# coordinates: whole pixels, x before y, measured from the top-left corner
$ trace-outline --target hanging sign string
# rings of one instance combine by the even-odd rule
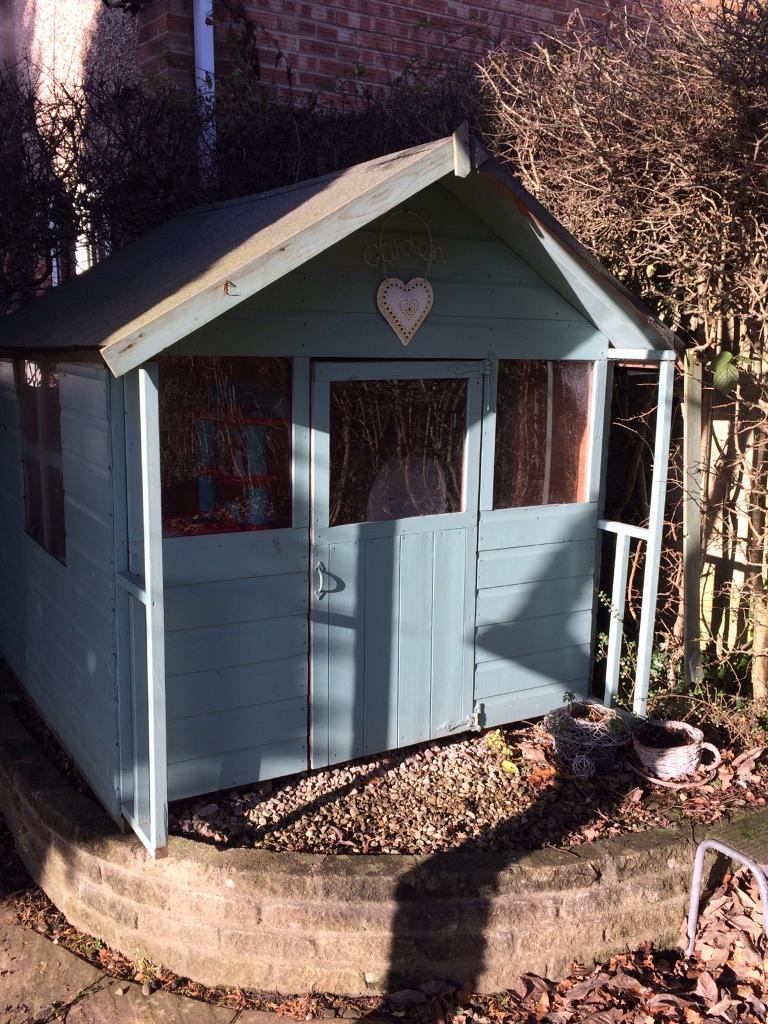
[[[378,247],[373,243],[367,246],[363,254],[364,261],[370,266],[379,266],[385,279],[388,275],[388,265],[393,263],[396,259],[414,255],[427,264],[423,277],[429,278],[435,257],[443,255],[434,247],[431,231],[427,222],[415,211],[407,209],[399,209],[391,212],[382,222],[379,232]],[[412,236],[401,241],[385,242],[384,237],[385,228],[394,217],[403,215],[414,217],[422,224],[428,240],[419,242],[415,241]]]
[[[432,286],[427,278],[431,271],[434,254],[431,231],[425,220],[413,211],[402,210],[391,213],[382,223],[379,234],[378,262],[382,271],[382,278],[377,291],[377,304],[380,312],[399,339],[402,345],[407,346],[430,312],[434,299]],[[408,241],[410,250],[426,262],[425,275],[412,278],[407,282],[388,275],[388,263],[393,262],[385,257],[383,235],[387,223],[398,213],[407,214],[417,218],[425,228],[428,240],[425,255],[415,246],[412,237]],[[393,257],[403,255],[404,242],[401,247],[393,246]]]

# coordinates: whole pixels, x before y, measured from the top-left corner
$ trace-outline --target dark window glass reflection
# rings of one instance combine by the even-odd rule
[[[494,508],[501,508],[582,502],[586,500],[586,477],[589,430],[589,412],[592,363],[576,361],[524,361],[502,360],[499,364],[495,466],[494,471]]]
[[[344,381],[331,383],[329,525],[400,519],[461,511],[463,461],[466,426],[467,381],[439,380]]]
[[[291,360],[276,358],[235,358],[170,356],[159,359],[162,500],[164,537],[282,528],[291,526]]]

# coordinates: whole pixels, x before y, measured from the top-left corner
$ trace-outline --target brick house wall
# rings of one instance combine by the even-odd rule
[[[505,39],[528,40],[563,24],[577,7],[585,17],[606,15],[602,0],[539,0],[530,3],[525,0],[412,0],[245,0],[243,7],[261,28],[264,39],[262,66],[266,75],[284,83],[287,77],[285,63],[274,69],[274,55],[277,49],[285,54],[293,86],[298,92],[327,90],[338,79],[354,79],[373,87],[384,84],[402,72],[409,60],[447,57],[452,50],[478,55],[488,46]],[[216,48],[225,60],[225,21],[221,18]]]
[[[604,0],[363,0],[211,0],[214,26],[216,73],[225,75],[231,67],[239,31],[231,10],[240,8],[257,28],[262,78],[276,85],[280,94],[333,93],[342,81],[376,88],[402,72],[410,59],[447,58],[453,50],[478,55],[491,44],[505,39],[528,40],[561,25],[577,10],[586,18],[605,17]],[[169,83],[182,88],[194,87],[194,56],[192,0],[153,0],[135,16],[106,8],[101,0],[4,0],[11,15],[16,58],[27,54],[36,65],[68,81],[81,76],[90,67],[114,69],[120,75],[137,75],[147,83]]]
[[[192,0],[153,0],[150,6],[140,11],[136,17],[138,32],[138,65],[142,79],[150,83],[154,81],[165,81],[183,88],[192,88],[194,84],[194,53]],[[112,16],[124,17],[119,12],[115,11]]]

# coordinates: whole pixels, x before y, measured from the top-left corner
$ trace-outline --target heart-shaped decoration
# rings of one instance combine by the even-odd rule
[[[388,277],[379,286],[377,293],[377,303],[379,310],[398,337],[404,347],[409,344],[413,336],[429,314],[433,304],[433,288],[425,278],[419,277],[411,279],[407,284],[400,279]]]

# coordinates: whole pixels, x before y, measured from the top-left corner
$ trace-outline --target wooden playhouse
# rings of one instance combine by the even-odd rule
[[[128,820],[153,854],[165,849],[168,800],[272,778],[467,730],[536,716],[559,704],[565,691],[589,693],[596,600],[597,542],[600,528],[618,534],[607,692],[615,689],[629,541],[635,535],[649,545],[635,697],[644,708],[656,595],[673,367],[672,336],[476,143],[460,131],[452,137],[362,164],[350,170],[181,215],[5,320],[0,341],[0,573],[0,652],[113,817]],[[601,520],[600,497],[611,366],[617,359],[658,363],[660,377],[651,520],[645,531]]]

